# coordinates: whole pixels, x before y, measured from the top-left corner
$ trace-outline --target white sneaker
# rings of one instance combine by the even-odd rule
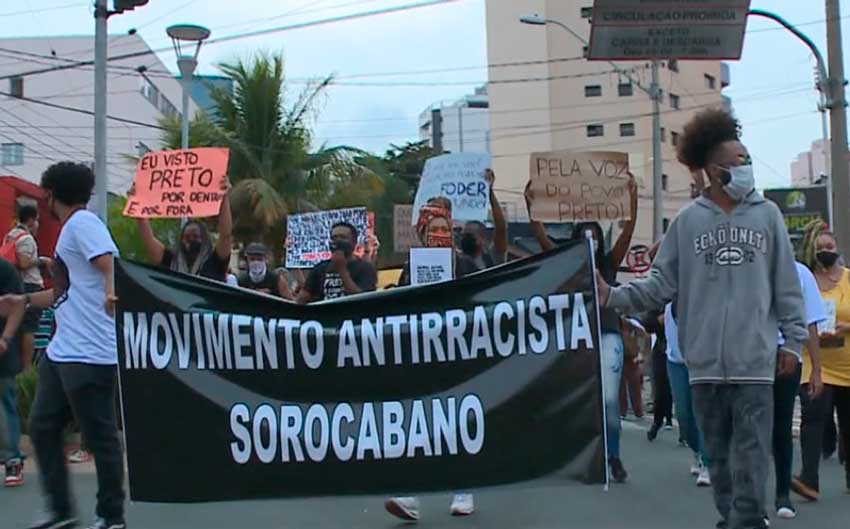
[[[419,520],[419,502],[417,497],[397,497],[389,499],[385,503],[385,509],[391,514],[405,521],[415,522]]]
[[[697,478],[696,483],[698,487],[711,487],[711,482],[710,475],[708,469],[703,465],[698,474]]]
[[[453,516],[467,516],[473,514],[474,510],[474,500],[472,494],[455,494],[451,504],[450,511]]]
[[[693,476],[698,476],[703,468],[703,465],[699,456],[695,456],[695,458],[690,468],[690,474]]]
[[[781,519],[792,519],[796,518],[796,512],[792,508],[786,507],[780,507],[777,511],[777,517]]]

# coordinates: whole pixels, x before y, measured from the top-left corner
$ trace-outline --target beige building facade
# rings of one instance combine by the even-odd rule
[[[536,14],[561,22],[586,41],[590,38],[591,0],[487,0],[487,14],[491,142],[499,196],[509,214],[515,212],[518,221],[527,218],[523,192],[529,173],[529,153],[561,149],[629,152],[631,169],[639,181],[639,215],[633,244],[652,244],[652,101],[640,87],[650,88],[651,64],[646,61],[616,63],[638,83],[620,74],[608,62],[591,62],[583,58],[584,44],[566,30],[553,24],[538,26],[520,23],[520,16]],[[661,107],[663,170],[663,216],[668,223],[691,197],[691,175],[675,158],[675,148],[685,123],[696,112],[706,107],[729,105],[720,91],[729,84],[728,68],[719,61],[662,61],[659,72],[663,101]]]

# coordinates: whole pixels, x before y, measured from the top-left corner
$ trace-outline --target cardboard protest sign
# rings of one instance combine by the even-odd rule
[[[429,159],[424,167],[412,210],[417,211],[431,198],[446,197],[452,202],[452,219],[463,221],[486,221],[489,204],[490,186],[485,177],[485,171],[490,168],[491,156],[487,154],[465,153],[443,155]]]
[[[450,281],[453,277],[453,252],[452,248],[410,248],[410,271],[411,285],[415,286],[446,281]]]
[[[209,217],[218,215],[222,201],[226,195],[222,190],[222,185],[227,173],[229,157],[229,148],[204,147],[184,150],[149,152],[139,161],[135,178],[135,194],[129,198],[124,210],[124,216],[139,218]]]
[[[630,199],[628,187],[628,154],[613,152],[583,152],[555,151],[542,153],[533,153],[530,158],[530,217],[535,221],[550,222],[615,221],[630,219]]]
[[[394,231],[393,245],[395,253],[407,253],[411,247],[415,247],[420,244],[414,225],[415,221],[413,218],[413,205],[396,204],[394,207],[393,221]]]
[[[374,214],[369,212],[364,208],[347,208],[343,209],[288,215],[287,220],[286,259],[286,268],[311,268],[323,260],[330,259],[331,255],[329,248],[330,235],[333,225],[339,222],[348,222],[357,228],[359,235],[355,255],[362,256],[369,236],[374,233]]]

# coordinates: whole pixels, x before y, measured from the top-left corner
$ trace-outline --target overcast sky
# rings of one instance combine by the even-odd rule
[[[362,84],[330,87],[318,111],[315,144],[348,144],[381,153],[391,144],[417,139],[417,115],[434,102],[459,98],[487,80],[485,0],[460,0],[450,3],[410,11],[293,30],[206,46],[201,52],[199,73],[216,74],[215,63],[249,55],[257,50],[282,51],[286,58],[286,76],[294,81],[288,88],[293,95],[303,87],[303,80],[335,74],[341,82]],[[813,82],[814,59],[806,48],[786,31],[776,30],[772,22],[756,19],[750,21],[742,61],[732,63],[732,85],[724,93],[743,100],[734,107],[744,126],[744,140],[756,159],[756,173],[760,188],[787,184],[792,159],[822,135]],[[170,45],[164,29],[173,23],[193,23],[208,26],[216,37],[414,3],[420,0],[151,0],[147,6],[109,20],[111,33],[119,34],[135,27],[154,49]],[[93,34],[94,28],[89,2],[82,0],[24,0],[0,5],[0,37]],[[799,25],[826,54],[823,0],[753,0],[753,7],[769,9]],[[850,64],[850,0],[841,0],[846,64]],[[168,68],[176,71],[173,51],[159,53]],[[399,82],[446,83],[450,85],[398,86]],[[753,93],[774,93],[760,101],[750,97]],[[418,71],[456,69],[423,75]],[[585,0],[563,0],[583,4]]]

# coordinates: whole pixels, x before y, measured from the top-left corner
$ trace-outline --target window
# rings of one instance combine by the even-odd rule
[[[620,83],[618,86],[618,95],[622,97],[631,96],[633,95],[633,87],[632,83],[628,82],[629,83]]]
[[[663,217],[662,222],[663,233],[666,233],[669,227],[670,223],[670,219],[668,218],[664,218]]]
[[[635,123],[620,123],[620,137],[630,137],[635,136]]]
[[[19,165],[23,165],[24,161],[24,145],[21,143],[3,143],[0,147],[0,158],[2,161],[2,165],[10,166]]]
[[[177,109],[168,99],[161,95],[159,108],[162,113],[168,116],[172,117],[176,117],[179,113]]]
[[[713,76],[706,74],[704,76],[707,88],[712,89],[712,90],[716,88],[716,80]]]
[[[602,96],[602,89],[601,85],[585,85],[585,97],[598,97]]]
[[[668,184],[669,178],[667,174],[662,174],[662,190],[664,191],[668,191]]]
[[[679,141],[679,138],[680,134],[676,132],[671,132],[671,142],[673,146],[677,146]]]
[[[668,69],[672,71],[677,72],[679,71],[678,60],[676,59],[670,59],[668,62]]]
[[[593,10],[592,6],[588,7],[582,7],[580,11],[582,19],[583,18],[591,18]]]
[[[596,125],[587,125],[587,137],[599,137],[604,136],[604,126],[600,124]]]
[[[670,105],[673,109],[677,109],[677,111],[680,107],[680,98],[679,96],[672,93],[670,93],[669,96],[670,101]]]
[[[23,77],[10,77],[9,80],[9,92],[11,97],[20,98],[24,97],[24,81]]]
[[[660,130],[660,141],[663,142],[661,143],[666,142],[666,129],[663,127],[661,127]]]

